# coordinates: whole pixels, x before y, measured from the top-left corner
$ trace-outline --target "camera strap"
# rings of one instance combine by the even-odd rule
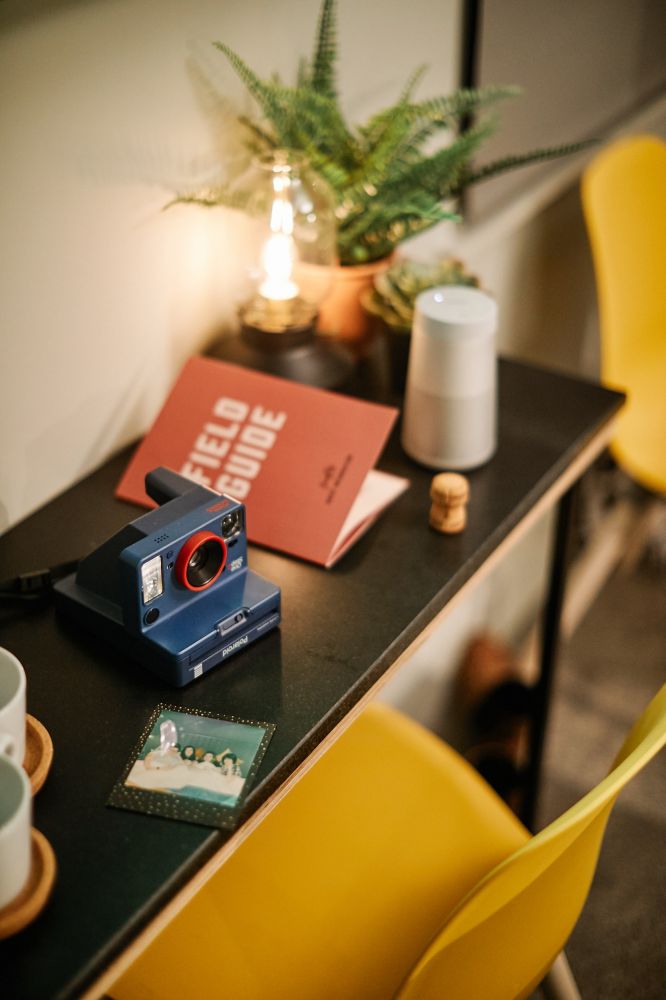
[[[36,602],[41,601],[49,596],[56,581],[76,570],[79,564],[79,560],[74,560],[46,569],[34,570],[0,582],[0,601]]]

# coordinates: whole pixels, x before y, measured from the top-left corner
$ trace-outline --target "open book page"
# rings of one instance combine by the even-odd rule
[[[409,480],[374,469],[369,471],[336,539],[326,564],[326,568],[331,567],[371,525],[381,512],[404,492],[409,485]]]

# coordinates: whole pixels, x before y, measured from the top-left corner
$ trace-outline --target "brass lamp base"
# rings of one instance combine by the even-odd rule
[[[320,388],[333,389],[345,388],[351,379],[354,369],[354,358],[344,347],[316,334],[314,320],[302,325],[275,332],[244,323],[238,336],[220,338],[207,353],[212,357]]]

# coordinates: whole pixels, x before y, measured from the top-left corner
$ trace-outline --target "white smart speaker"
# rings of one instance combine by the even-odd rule
[[[441,286],[424,291],[416,298],[408,367],[402,434],[402,446],[412,458],[431,468],[464,470],[479,466],[491,457],[496,448],[497,362],[495,339],[497,320],[497,307],[494,300],[476,288],[459,286]]]

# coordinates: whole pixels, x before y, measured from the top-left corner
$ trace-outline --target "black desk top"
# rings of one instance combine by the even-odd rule
[[[249,565],[283,588],[282,627],[185,689],[174,690],[69,624],[56,619],[51,607],[22,614],[2,610],[0,641],[23,661],[28,675],[28,711],[45,724],[56,747],[52,771],[35,801],[34,824],[53,844],[59,868],[53,896],[42,916],[21,934],[0,944],[0,976],[12,1000],[78,996],[219,847],[229,834],[184,823],[109,808],[105,804],[152,709],[160,700],[225,714],[276,722],[277,728],[245,808],[249,815],[282,783],[456,593],[614,415],[623,397],[596,385],[505,360],[500,365],[499,448],[491,463],[469,475],[471,486],[468,526],[462,535],[440,536],[427,527],[431,473],[405,458],[395,432],[378,467],[410,478],[412,485],[332,571],[253,547]],[[0,538],[0,579],[84,555],[138,514],[137,508],[113,498],[113,491],[131,452],[126,451]]]

